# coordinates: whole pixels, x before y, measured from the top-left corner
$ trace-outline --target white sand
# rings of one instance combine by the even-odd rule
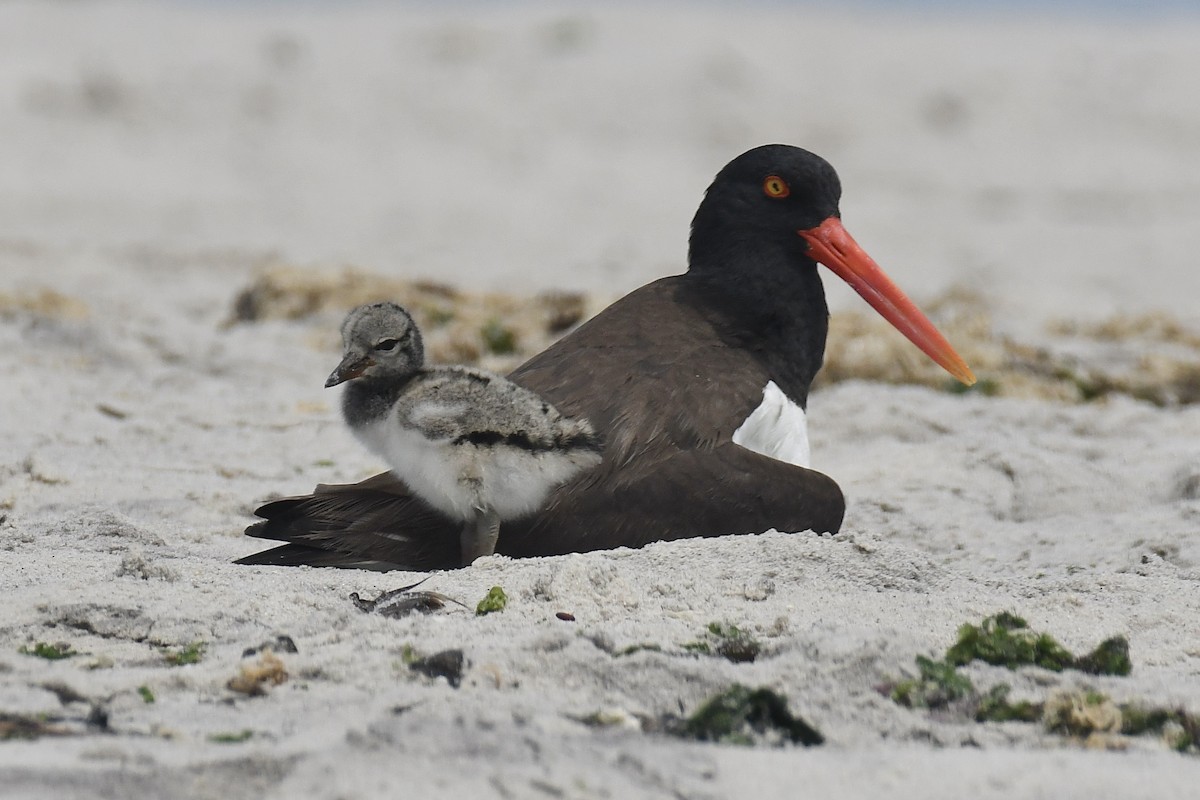
[[[769,533],[523,562],[494,557],[426,584],[472,606],[495,584],[509,592],[509,609],[481,619],[459,609],[394,621],[358,611],[346,597],[396,587],[419,575],[238,567],[229,562],[263,545],[240,534],[259,500],[369,475],[379,467],[342,429],[322,382],[335,360],[323,321],[220,328],[236,292],[273,259],[331,269],[343,265],[492,289],[584,288],[616,293],[681,268],[688,220],[713,173],[737,152],[770,140],[800,144],[828,156],[843,175],[847,227],[918,300],[958,284],[985,291],[999,325],[1035,341],[1045,318],[1094,319],[1116,311],[1166,310],[1200,326],[1198,22],[949,21],[780,9],[419,11],[358,8],[337,11],[7,2],[0,6],[0,539],[0,712],[52,715],[77,734],[92,704],[106,709],[113,732],[0,743],[0,795],[18,797],[840,797],[1185,797],[1200,784],[1200,764],[1150,738],[1128,739],[1126,752],[1089,751],[1028,723],[982,724],[900,708],[873,688],[952,643],[957,625],[1007,608],[1081,652],[1114,633],[1129,637],[1135,671],[1126,679],[973,666],[963,671],[984,688],[1007,681],[1022,698],[1076,686],[1200,713],[1200,408],[1163,409],[1120,398],[1088,406],[944,395],[921,389],[842,383],[811,398],[814,464],[841,482],[850,504],[841,536]],[[687,711],[732,682],[773,687],[828,738],[824,748],[773,750],[694,744],[636,730],[635,717]],[[225,689],[249,646],[288,633],[300,652],[281,656],[291,677],[264,697],[244,698]],[[753,630],[766,654],[745,666],[681,652],[714,620]],[[406,644],[424,653],[460,646],[470,662],[461,689],[412,675],[401,661]],[[17,653],[18,647],[63,640],[85,655],[53,663]],[[200,664],[168,667],[158,647],[209,643]],[[630,725],[597,731],[574,720],[605,708],[629,714]],[[82,304],[34,312],[18,306],[44,288]],[[605,648],[655,642],[665,650],[613,658]],[[45,684],[64,684],[88,699],[64,704]],[[860,301],[829,283],[835,308]],[[210,736],[246,731],[244,743],[214,743]]]

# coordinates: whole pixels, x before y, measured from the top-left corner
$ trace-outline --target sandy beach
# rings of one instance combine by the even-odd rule
[[[1100,19],[843,12],[791,6],[483,6],[467,8],[11,2],[0,4],[0,548],[0,796],[26,798],[303,798],[1188,797],[1200,783],[1200,756],[1171,729],[1127,736],[1120,718],[1091,732],[1054,725],[1048,708],[1064,696],[1126,715],[1136,705],[1200,720],[1200,185],[1195,142],[1200,141],[1200,18]],[[436,357],[506,369],[550,340],[564,307],[574,321],[649,280],[684,269],[689,219],[714,173],[742,150],[779,140],[823,154],[842,175],[844,221],[859,242],[962,346],[982,389],[956,394],[896,332],[868,321],[860,298],[826,275],[833,320],[828,367],[808,405],[814,465],[842,485],[849,508],[839,535],[769,531],[543,559],[485,558],[465,570],[434,574],[235,566],[232,562],[269,544],[241,534],[262,501],[373,475],[382,465],[347,434],[324,380],[338,360],[337,323],[358,291],[432,292],[456,317],[434,340]],[[968,699],[931,709],[898,704],[890,690],[954,644],[959,626],[1010,611],[1079,654],[1116,635],[1129,641],[1129,676],[971,663],[956,670],[981,695],[1007,683],[1011,698],[1048,706],[1038,721],[977,721]],[[699,742],[673,735],[677,724],[734,684],[768,689],[825,738],[821,746]],[[352,602],[429,577],[419,588],[449,598],[442,609],[391,619]],[[756,644],[752,663],[721,657],[722,634],[733,626]],[[413,662],[460,649],[463,668],[433,678]],[[476,605],[496,585],[508,596],[504,611],[477,616]],[[515,335],[514,353],[480,333],[496,319]]]

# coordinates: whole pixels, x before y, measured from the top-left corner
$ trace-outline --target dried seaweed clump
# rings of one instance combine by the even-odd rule
[[[40,288],[35,290],[21,291],[14,293],[0,292],[0,318],[10,317],[17,314],[28,314],[43,318],[78,321],[88,317],[88,308],[86,304],[77,299],[48,288]]]
[[[328,335],[322,338],[322,346],[337,349],[337,327],[343,315],[356,305],[390,299],[408,309],[422,330],[430,362],[472,364],[504,372],[544,349],[606,304],[576,292],[548,292],[529,297],[500,293],[469,293],[441,283],[390,278],[352,269],[330,272],[279,266],[268,268],[236,296],[228,325],[274,319],[299,320],[318,319],[328,327]]]
[[[1098,323],[1055,322],[1035,334],[1037,343],[997,332],[984,299],[970,291],[955,288],[925,305],[930,315],[980,378],[969,390],[948,375],[879,316],[863,310],[832,315],[824,365],[814,384],[818,387],[849,380],[922,385],[939,390],[1082,403],[1120,393],[1163,406],[1200,403],[1200,334],[1167,314],[1119,315]],[[320,346],[337,349],[337,324],[350,308],[369,301],[392,300],[409,308],[424,335],[431,362],[475,364],[503,373],[520,364],[602,309],[612,299],[575,293],[545,293],[530,297],[499,293],[469,293],[444,284],[388,278],[358,270],[319,271],[277,265],[267,269],[235,298],[230,324],[272,319],[319,319],[326,328]]]
[[[257,661],[250,663],[245,663],[240,666],[237,674],[227,682],[227,689],[249,696],[261,696],[267,694],[268,687],[280,685],[288,680],[289,675],[283,662],[270,648],[260,651]]]
[[[970,390],[958,384],[876,314],[857,312],[838,313],[831,318],[825,365],[817,377],[817,386],[855,379],[900,384],[916,384],[953,392],[971,391],[991,395],[1042,399],[1074,403],[1095,401],[1114,394],[1128,395],[1163,407],[1200,402],[1200,335],[1167,314],[1119,315],[1098,323],[1052,322],[1040,336],[1036,346],[996,332],[983,299],[970,292],[955,289],[927,305],[931,316],[980,379]]]

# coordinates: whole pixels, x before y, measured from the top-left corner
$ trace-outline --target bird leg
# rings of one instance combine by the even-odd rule
[[[464,525],[460,535],[462,562],[464,566],[469,565],[478,558],[493,554],[499,534],[500,520],[499,515],[494,511],[485,509],[478,512],[473,519],[467,521]]]

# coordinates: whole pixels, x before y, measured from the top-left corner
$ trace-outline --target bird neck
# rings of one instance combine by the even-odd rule
[[[806,407],[809,388],[823,361],[829,314],[822,283],[815,263],[789,242],[767,243],[751,238],[724,237],[717,242],[698,242],[694,234],[691,248],[688,281],[715,312],[723,337],[750,353],[764,364],[771,377],[786,395],[802,407]]]
[[[386,417],[405,388],[415,376],[414,373],[400,377],[380,378],[358,378],[346,383],[342,398],[342,409],[344,418],[349,426],[356,429],[377,422]]]

